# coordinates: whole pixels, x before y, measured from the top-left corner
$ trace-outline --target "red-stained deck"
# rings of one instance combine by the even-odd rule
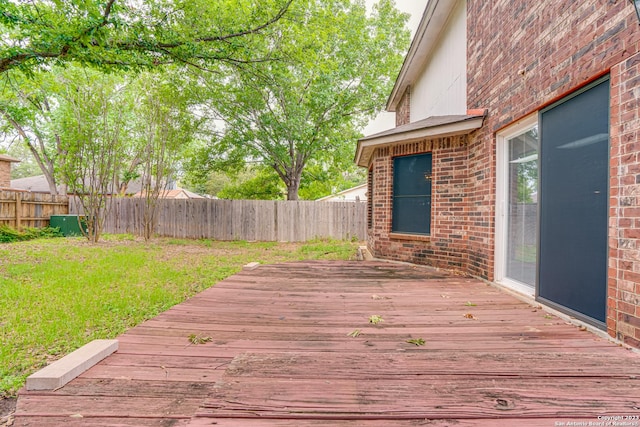
[[[598,416],[635,417],[640,416],[640,356],[567,323],[478,280],[452,276],[424,268],[380,262],[304,262],[259,267],[236,275],[119,337],[120,350],[64,387],[53,392],[21,392],[17,407],[15,426],[336,426],[554,426],[564,422],[598,422]],[[190,345],[188,337],[192,334],[213,338],[211,342]],[[379,315],[385,320],[377,326],[367,323],[370,315]],[[406,342],[410,338],[422,338],[426,343],[421,347]],[[347,335],[357,329],[362,331],[356,338]]]

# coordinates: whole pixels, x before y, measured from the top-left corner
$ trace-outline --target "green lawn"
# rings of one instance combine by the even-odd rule
[[[45,365],[94,339],[115,337],[131,327],[161,312],[239,271],[245,263],[256,261],[262,264],[305,259],[354,259],[358,243],[353,242],[319,241],[302,244],[196,241],[169,239],[158,239],[146,244],[129,236],[106,236],[105,242],[92,246],[82,239],[45,239],[16,243],[0,244],[0,397],[14,395],[23,384],[27,376]]]

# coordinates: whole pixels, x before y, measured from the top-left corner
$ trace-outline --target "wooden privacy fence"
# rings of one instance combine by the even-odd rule
[[[217,240],[278,241],[306,241],[318,238],[353,239],[365,240],[366,236],[366,203],[359,202],[270,201],[242,200],[175,199],[159,201],[156,235],[179,238],[205,238]],[[142,224],[144,200],[136,198],[118,198],[112,200],[109,214],[104,229],[106,233],[128,233],[139,234]],[[79,213],[75,203],[70,203],[72,213]]]
[[[2,190],[0,193],[0,224],[9,226],[18,229],[24,227],[45,227],[49,225],[49,219],[51,215],[67,214],[69,210],[69,204],[67,196],[54,196],[49,194],[7,190]]]

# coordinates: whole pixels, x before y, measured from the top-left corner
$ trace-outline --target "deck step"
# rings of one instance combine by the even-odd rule
[[[58,360],[28,377],[26,381],[26,386],[27,390],[54,390],[63,386],[114,352],[118,349],[118,340],[95,340]]]
[[[254,270],[260,266],[260,263],[258,262],[251,262],[243,266],[243,270]]]

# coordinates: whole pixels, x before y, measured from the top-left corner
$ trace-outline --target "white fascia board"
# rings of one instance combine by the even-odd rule
[[[357,165],[364,167],[369,166],[370,158],[363,159],[363,154],[365,149],[374,148],[379,148],[397,144],[432,138],[439,138],[443,137],[467,134],[482,127],[484,120],[484,116],[479,116],[476,118],[438,126],[434,126],[401,133],[392,134],[370,139],[365,141],[359,141],[355,160]]]

